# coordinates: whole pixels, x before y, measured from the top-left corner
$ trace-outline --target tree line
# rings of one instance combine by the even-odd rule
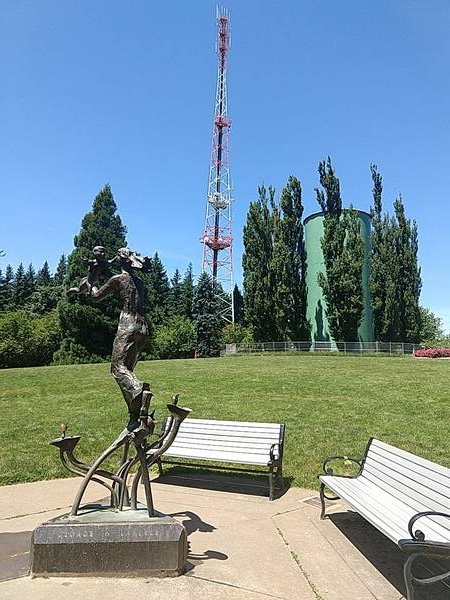
[[[96,362],[108,360],[117,326],[119,306],[114,297],[99,305],[94,304],[88,295],[67,295],[67,290],[77,286],[86,273],[85,259],[91,258],[93,248],[99,245],[104,246],[107,258],[113,258],[118,249],[127,245],[126,229],[121,220],[109,185],[106,185],[94,199],[91,211],[84,216],[79,233],[74,237],[74,249],[68,257],[61,256],[56,272],[52,276],[47,262],[36,272],[31,264],[26,270],[21,263],[15,272],[8,264],[4,273],[0,272],[0,367],[9,367]],[[217,356],[227,336],[212,289],[212,283],[206,272],[195,281],[191,263],[182,275],[177,268],[170,280],[157,251],[151,258],[149,272],[142,274],[146,290],[146,318],[151,333],[143,358],[176,358]]]
[[[259,198],[251,203],[244,228],[243,282],[245,315],[245,323],[249,326],[256,341],[301,341],[310,339],[310,324],[307,319],[307,299],[306,280],[307,260],[302,222],[303,211],[301,183],[292,175],[276,201],[274,188],[259,187]],[[407,218],[401,195],[395,199],[393,216],[382,212],[382,178],[375,165],[370,165],[373,187],[370,213],[372,222],[371,249],[368,257],[370,277],[369,283],[375,340],[414,343],[443,336],[442,321],[429,310],[420,306],[421,272],[418,263],[418,238],[417,223]],[[325,312],[332,338],[336,341],[358,341],[358,329],[364,316],[362,273],[365,250],[361,234],[358,213],[351,204],[347,209],[343,207],[339,180],[329,157],[318,165],[319,187],[315,189],[317,202],[324,217],[324,229],[321,246],[325,268],[317,276],[325,301]]]
[[[250,203],[243,234],[243,295],[236,285],[233,292],[235,325],[226,325],[220,315],[210,278],[205,272],[195,281],[191,263],[182,275],[177,268],[170,279],[157,251],[151,258],[149,272],[142,275],[146,289],[146,317],[151,334],[143,358],[183,358],[197,356],[217,356],[224,343],[251,343],[255,341],[308,341],[311,335],[311,325],[306,317],[307,299],[306,275],[307,265],[303,220],[302,188],[298,178],[290,176],[278,199],[274,187],[259,186],[257,200]],[[26,269],[21,263],[15,272],[9,264],[0,274],[0,368],[38,365],[95,362],[108,360],[117,325],[119,307],[114,297],[98,306],[86,295],[67,295],[66,290],[77,285],[86,274],[85,258],[91,258],[93,246],[104,246],[107,258],[112,258],[118,249],[127,245],[126,228],[118,214],[110,186],[106,185],[94,199],[91,211],[84,216],[70,255],[60,257],[55,273],[51,273],[47,261],[36,271],[31,263]],[[376,340],[384,341],[416,342],[443,336],[441,320],[419,304],[421,277],[417,260],[418,244],[417,224],[407,219],[401,195],[395,200],[393,216],[382,212],[382,178],[375,165],[371,165],[373,192],[371,211],[372,225],[370,260],[370,291]],[[358,213],[353,207],[343,208],[339,180],[329,159],[318,164],[319,186],[316,190],[317,202],[324,215],[324,233],[321,242],[325,266],[318,279],[326,302],[325,309],[331,335],[337,341],[355,341],[363,313],[361,273],[364,250],[359,228]]]

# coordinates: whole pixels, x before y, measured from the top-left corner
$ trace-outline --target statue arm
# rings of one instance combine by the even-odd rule
[[[116,293],[118,290],[118,281],[117,276],[113,276],[103,285],[99,289],[95,286],[92,287],[90,295],[95,302],[100,302],[105,298],[112,293]]]

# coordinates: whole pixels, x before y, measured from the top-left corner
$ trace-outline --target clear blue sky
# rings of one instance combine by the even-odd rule
[[[165,2],[109,0],[0,0],[0,206],[0,246],[7,254],[0,266],[32,263],[38,269],[46,259],[53,271],[60,255],[70,253],[83,216],[91,209],[93,199],[106,182],[110,184],[132,248],[151,256],[157,250],[171,277],[176,266],[183,273],[190,261],[198,275],[202,263],[200,238],[204,223],[217,66],[215,1],[203,0]],[[230,0],[223,5],[230,10],[232,42],[228,65],[231,166],[234,200],[234,265],[236,282],[241,283],[242,230],[250,202],[257,197],[258,184],[273,185],[279,192],[291,173],[302,181],[305,216],[318,210],[314,189],[318,184],[317,163],[330,155],[340,180],[344,204],[368,211],[371,203],[370,162],[376,163],[384,179],[384,209],[391,212],[394,199],[401,191],[408,216],[418,222],[423,286],[421,303],[443,318],[446,330],[450,330],[450,289],[448,267],[450,117],[450,2],[444,0]]]

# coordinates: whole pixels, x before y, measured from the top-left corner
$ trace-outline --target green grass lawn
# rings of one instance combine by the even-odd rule
[[[164,406],[175,392],[180,394],[180,404],[192,408],[192,417],[287,423],[284,474],[292,479],[292,485],[314,487],[324,458],[335,453],[361,457],[369,437],[374,436],[450,467],[450,447],[447,443],[450,420],[450,361],[404,357],[325,355],[303,353],[296,355],[251,355],[212,359],[140,362],[135,370],[141,378],[150,382],[155,395],[153,401],[158,422],[168,413]],[[47,445],[51,439],[59,436],[61,423],[69,423],[68,435],[80,434],[82,438],[75,455],[88,462],[106,448],[127,422],[126,406],[106,364],[1,370],[0,375],[1,418],[0,485],[66,476],[55,448]]]

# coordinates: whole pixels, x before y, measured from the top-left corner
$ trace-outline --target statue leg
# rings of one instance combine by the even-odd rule
[[[128,407],[130,418],[128,429],[131,430],[139,425],[139,416],[143,400],[143,392],[151,390],[149,384],[141,381],[134,373],[133,370],[137,362],[139,355],[145,344],[146,336],[139,332],[129,330],[128,328],[123,330],[119,328],[114,341],[111,364],[111,372],[120,388]]]

